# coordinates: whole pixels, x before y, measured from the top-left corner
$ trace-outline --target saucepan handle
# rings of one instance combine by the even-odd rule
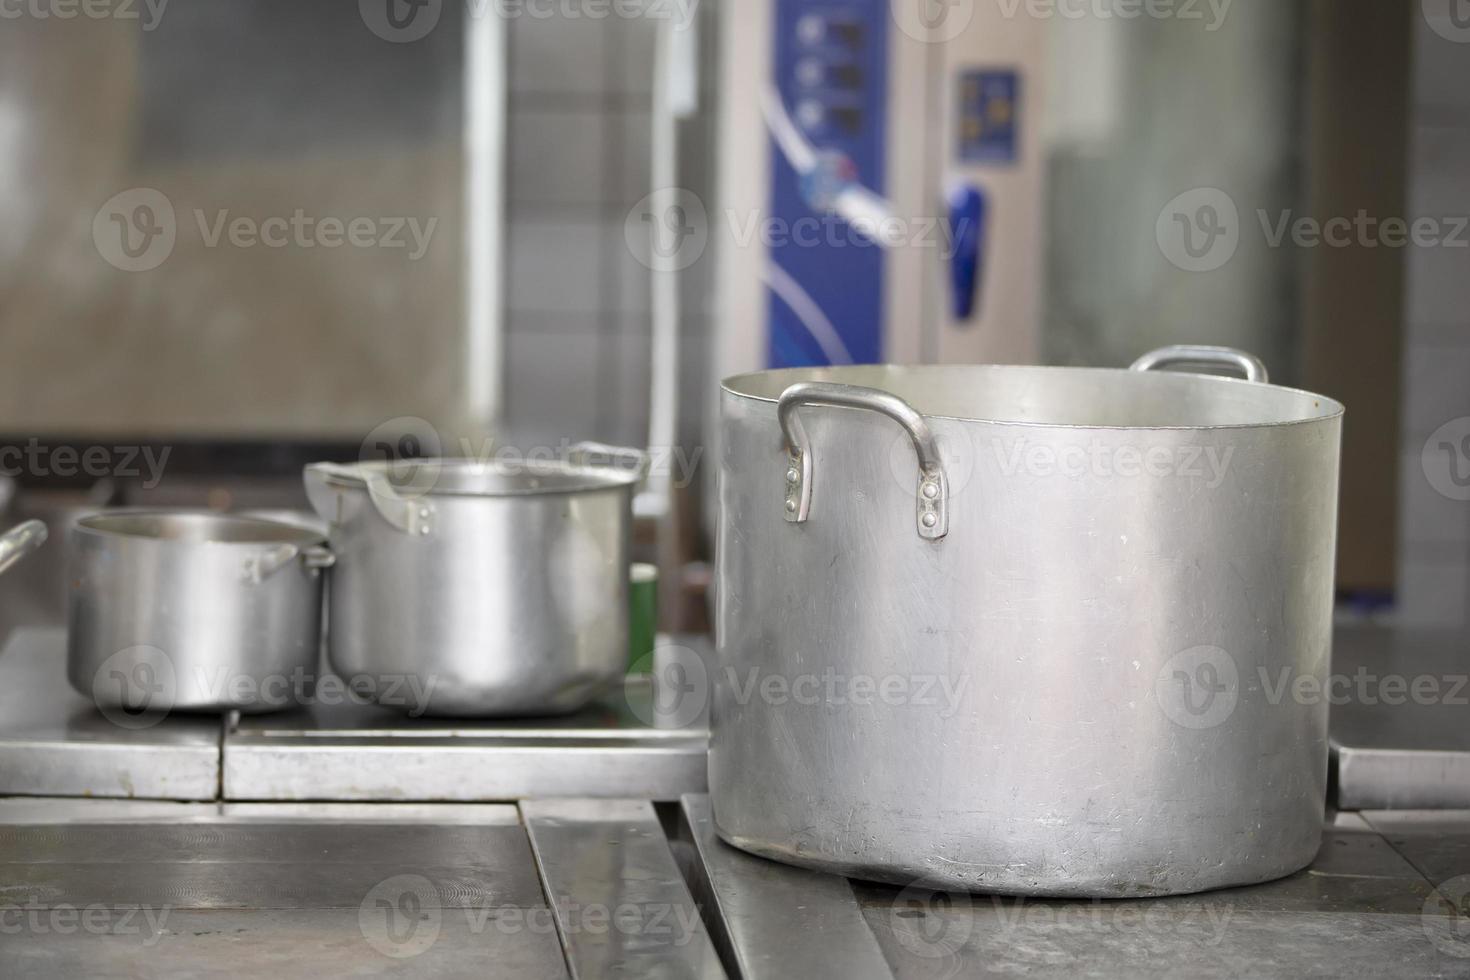
[[[1160,369],[1167,366],[1185,364],[1233,368],[1240,372],[1246,380],[1265,384],[1269,382],[1269,372],[1263,361],[1254,355],[1234,348],[1196,345],[1176,345],[1158,349],[1143,356],[1132,365],[1131,370],[1145,372]]]
[[[813,466],[809,443],[798,410],[806,406],[837,407],[872,411],[895,421],[907,432],[915,449],[919,470],[916,517],[918,534],[926,540],[937,541],[947,536],[949,520],[949,488],[934,434],[923,416],[901,398],[877,389],[842,384],[807,382],[791,385],[780,397],[777,410],[788,456],[784,507],[785,519],[792,523],[804,523],[809,519],[812,500]]]
[[[377,470],[362,470],[334,463],[314,463],[306,466],[304,479],[308,497],[320,517],[337,524],[341,493],[330,483],[364,484],[376,511],[391,525],[404,533],[428,536],[432,531],[435,512],[433,504],[423,495],[407,496],[396,490],[384,473]]]
[[[4,572],[27,555],[36,550],[45,542],[48,536],[47,527],[41,521],[33,520],[19,525],[0,537],[0,573]]]
[[[246,561],[243,571],[243,576],[247,582],[258,585],[282,569],[300,559],[304,566],[314,574],[335,565],[335,554],[324,544],[312,545],[304,547],[292,544],[281,544],[268,549]]]

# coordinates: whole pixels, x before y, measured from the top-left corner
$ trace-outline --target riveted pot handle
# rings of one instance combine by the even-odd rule
[[[376,510],[391,525],[404,533],[428,536],[432,531],[435,508],[427,499],[404,496],[397,491],[383,472],[333,463],[316,463],[307,465],[304,476],[308,497],[320,517],[337,524],[341,490],[330,485],[329,481],[354,485],[364,485]]]
[[[804,523],[809,519],[812,496],[813,470],[809,443],[797,411],[804,406],[821,406],[860,409],[884,415],[901,425],[913,441],[920,471],[916,521],[919,536],[928,540],[940,540],[946,536],[948,529],[949,495],[948,484],[934,435],[924,417],[901,398],[880,390],[850,385],[808,382],[791,385],[780,397],[777,410],[788,456],[784,510],[787,522]]]
[[[1254,355],[1234,348],[1192,345],[1176,345],[1158,349],[1143,356],[1132,365],[1131,370],[1145,372],[1171,365],[1187,364],[1236,368],[1249,382],[1269,383],[1269,372],[1263,361]]]
[[[0,537],[0,573],[4,572],[27,555],[36,550],[46,541],[48,534],[47,526],[40,521],[32,520],[17,526]]]

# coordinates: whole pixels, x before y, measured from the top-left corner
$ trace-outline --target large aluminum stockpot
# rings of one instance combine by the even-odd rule
[[[942,888],[1053,896],[1165,895],[1269,880],[1307,866],[1320,846],[1328,755],[1325,685],[1332,615],[1341,405],[1324,397],[1271,385],[1255,357],[1216,348],[1175,348],[1148,356],[1131,371],[1027,367],[857,367],[769,371],[724,382],[717,600],[717,646],[709,778],[716,827],[725,841],[763,856],[848,875]],[[1150,371],[1178,360],[1240,367],[1249,379]]]
[[[261,520],[202,512],[120,511],[79,518],[67,538],[68,628],[68,677],[73,687],[108,713],[157,714],[175,710],[264,712],[296,707],[313,694],[322,638],[323,570],[333,562],[322,535],[303,528]]]
[[[619,466],[556,461],[516,463],[447,460],[310,465],[304,474],[308,495],[318,513],[330,522],[331,547],[338,558],[329,592],[329,657],[334,670],[346,680],[408,679],[406,684],[364,685],[370,690],[419,692],[409,710],[428,715],[483,716],[568,713],[583,706],[624,673],[628,655],[628,584],[633,492],[641,472]]]

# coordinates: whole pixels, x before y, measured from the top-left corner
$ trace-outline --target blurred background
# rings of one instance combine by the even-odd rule
[[[654,479],[639,501],[638,557],[660,565],[662,627],[682,633],[706,628],[716,396],[722,376],[771,366],[855,362],[1031,362],[1118,367],[1165,343],[1241,346],[1265,358],[1276,379],[1347,403],[1339,578],[1344,614],[1448,629],[1464,625],[1470,572],[1470,9],[1458,0],[638,0],[160,0],[88,4],[32,0],[0,7],[0,463],[5,523],[33,516],[54,522],[96,505],[173,504],[228,510],[304,509],[300,467],[311,460],[559,451],[583,438],[654,450]],[[0,583],[0,629],[62,621],[62,549],[54,544]]]

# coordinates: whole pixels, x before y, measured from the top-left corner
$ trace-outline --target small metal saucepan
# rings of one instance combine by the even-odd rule
[[[213,711],[234,709],[257,713],[295,706],[313,693],[322,637],[323,570],[334,562],[322,535],[302,527],[242,517],[182,512],[117,512],[78,519],[68,542],[68,674],[72,686],[102,707],[138,711]]]

